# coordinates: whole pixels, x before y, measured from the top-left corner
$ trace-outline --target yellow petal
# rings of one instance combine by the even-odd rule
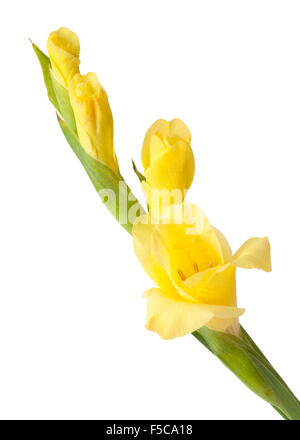
[[[79,58],[80,48],[80,43],[76,34],[67,28],[63,27],[53,32],[49,35],[47,43],[47,48],[50,58],[53,73],[58,82],[59,82],[65,87],[67,87],[75,74],[79,72],[79,66],[80,62]]]
[[[271,262],[270,249],[270,244],[268,238],[264,237],[265,238],[252,238],[246,241],[235,254],[232,261],[239,267],[246,268],[254,268],[261,269],[267,272],[272,270]]]
[[[205,309],[210,311],[214,314],[214,318],[212,319],[229,320],[236,319],[240,316],[245,312],[245,309],[241,308],[227,306],[211,305],[202,305]]]
[[[157,226],[150,223],[149,216],[145,215],[137,219],[133,226],[132,233],[134,245],[134,250],[137,257],[145,271],[154,282],[159,286],[164,289],[166,295],[177,298],[179,298],[179,295],[170,278],[158,259],[156,257],[153,251],[153,235]]]
[[[179,119],[172,119],[169,124],[170,126],[169,137],[174,138],[183,139],[186,143],[190,144],[191,140],[191,135],[190,131],[186,125]]]
[[[183,192],[191,186],[194,177],[195,165],[193,152],[189,144],[184,141],[179,140],[170,148],[165,149],[156,160],[154,160],[146,170],[145,175],[147,181],[152,188],[162,189],[166,189],[170,191],[177,188]]]
[[[153,135],[157,133],[158,133],[162,136],[160,137],[165,137],[168,135],[169,129],[169,125],[167,121],[163,119],[159,119],[149,128],[146,134],[143,142],[142,153],[142,162],[144,169],[148,168],[150,164],[150,141]]]
[[[221,246],[224,260],[224,263],[230,262],[232,259],[232,251],[230,246],[226,238],[222,233],[221,231],[214,227],[214,231],[218,239]]]
[[[164,143],[160,136],[159,136],[155,134],[151,137],[150,142],[150,163],[154,162],[157,159],[168,149],[167,145]]]
[[[219,318],[212,318],[206,326],[212,329],[217,331],[224,332],[232,334],[236,336],[240,336],[240,329],[239,320],[236,318],[221,319]],[[235,309],[240,311],[240,315],[239,316],[243,314],[245,310],[241,309]]]
[[[147,311],[147,319],[146,328],[159,334],[164,339],[170,339],[183,336],[190,333],[203,326],[212,319],[213,315],[212,311],[207,310],[200,305],[195,303],[190,303],[166,297],[162,291],[154,288],[147,291],[144,295],[148,298]]]
[[[210,323],[218,326],[218,330],[222,331],[224,322],[229,325],[231,321],[235,319],[243,313],[243,310],[232,307],[228,307],[204,305],[194,302],[189,302],[166,297],[161,289],[150,289],[143,295],[148,299],[147,310],[147,319],[146,328],[159,334],[164,339],[170,339],[184,336]]]
[[[235,307],[237,303],[236,298],[236,268],[234,264],[228,263],[228,264],[203,271],[195,274],[188,278],[183,282],[182,287],[186,293],[188,293],[200,302],[206,304],[225,306]]]
[[[149,184],[145,181],[145,180],[141,182],[141,185],[143,192],[149,206],[149,199],[151,202],[151,188]]]
[[[101,85],[95,73],[89,73],[85,75],[76,74],[69,85],[69,93],[72,106],[74,112],[79,139],[84,149],[91,155],[112,169],[115,173],[119,174],[119,168],[114,149],[113,136],[113,119],[107,95],[104,89]]]

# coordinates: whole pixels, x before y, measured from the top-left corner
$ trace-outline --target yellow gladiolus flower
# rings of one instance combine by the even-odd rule
[[[60,29],[51,33],[48,38],[47,44],[47,48],[50,58],[53,73],[57,81],[67,88],[75,74],[79,73],[79,66],[80,62],[79,58],[80,48],[80,43],[76,34],[70,30],[62,26]]]
[[[193,205],[184,203],[169,211],[170,216],[168,225],[162,218],[155,224],[151,223],[151,214],[139,217],[135,223],[133,229],[134,248],[137,256],[144,269],[158,287],[146,291],[144,295],[148,299],[146,328],[158,333],[162,338],[167,339],[183,336],[200,328],[206,326],[218,331],[239,334],[238,318],[245,310],[237,307],[236,290],[236,267],[251,268],[256,268],[271,272],[270,245],[267,238],[253,238],[245,242],[233,256],[230,246],[223,234],[211,225],[201,209]]]
[[[114,133],[113,128],[113,119],[107,95],[104,89],[99,82],[95,73],[89,73],[86,75],[76,74],[71,82],[69,86],[69,94],[72,107],[74,112],[79,140],[84,149],[91,155],[112,169],[115,173],[119,174],[119,169],[117,159],[115,154],[113,137]]]
[[[142,151],[142,163],[144,168],[146,181],[142,182],[142,186],[151,210],[153,210],[153,205],[159,204],[159,197],[164,197],[163,191],[173,192],[174,190],[179,192],[179,201],[183,202],[185,193],[190,187],[194,177],[195,165],[193,152],[190,145],[191,139],[190,131],[182,121],[178,119],[174,119],[169,122],[160,118],[149,129],[146,134],[143,144]],[[168,207],[168,201],[164,204]]]

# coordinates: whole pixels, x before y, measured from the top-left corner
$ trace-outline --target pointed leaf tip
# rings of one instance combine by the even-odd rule
[[[141,183],[146,180],[143,174],[139,172],[137,168],[133,159],[131,159],[132,164],[133,168],[133,169],[135,173],[139,179]]]

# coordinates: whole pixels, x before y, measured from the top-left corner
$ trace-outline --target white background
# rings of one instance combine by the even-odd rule
[[[81,41],[82,72],[95,71],[108,93],[115,120],[116,148],[122,171],[136,194],[141,197],[139,184],[129,165],[132,157],[139,165],[142,140],[147,128],[158,118],[180,117],[191,129],[197,169],[194,183],[188,198],[202,207],[214,225],[221,229],[236,250],[248,237],[269,235],[272,247],[273,273],[238,270],[238,305],[247,308],[242,323],[295,393],[300,395],[299,370],[299,315],[300,303],[299,264],[300,66],[300,5],[298,1],[109,0],[59,1],[44,2],[27,0],[6,2],[1,11],[1,149],[0,172],[1,204],[0,385],[0,418],[111,419],[279,419],[273,409],[249,391],[192,336],[165,342],[155,334],[145,330],[145,304],[141,293],[153,285],[134,256],[131,238],[114,220],[101,203],[81,165],[60,133],[53,109],[47,99],[39,65],[28,41],[28,36],[45,51],[48,33],[64,25],[77,32]]]

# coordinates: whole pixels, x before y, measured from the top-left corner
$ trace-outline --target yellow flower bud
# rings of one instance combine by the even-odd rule
[[[195,169],[194,155],[190,145],[191,139],[190,131],[182,121],[178,119],[174,119],[169,122],[161,119],[155,122],[147,132],[144,141],[142,151],[142,162],[145,172],[146,182],[141,183],[152,211],[154,202],[153,190],[166,190],[170,192],[175,190],[179,190],[183,201],[185,190],[189,189],[193,180]],[[150,200],[151,197],[153,204]]]
[[[79,139],[82,146],[86,152],[112,169],[115,173],[119,174],[119,169],[117,160],[114,149],[113,136],[113,119],[112,114],[108,100],[107,94],[99,82],[95,73],[89,73],[86,75],[76,74],[71,82],[69,86],[69,94],[72,107],[74,112]]]
[[[68,29],[61,26],[61,28],[51,33],[48,38],[47,44],[47,48],[50,58],[52,69],[55,79],[65,87],[67,87],[75,74],[79,73],[79,66],[80,62],[79,58],[80,48],[80,43],[76,34]]]

